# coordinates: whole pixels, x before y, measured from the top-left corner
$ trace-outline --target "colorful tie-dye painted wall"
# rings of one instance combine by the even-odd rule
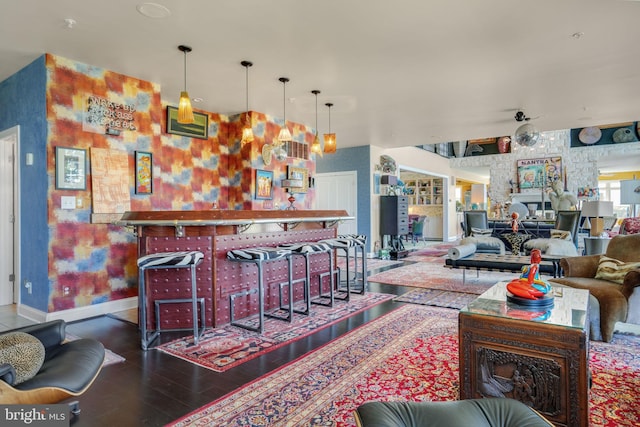
[[[230,117],[223,114],[200,111],[209,117],[208,140],[166,134],[166,110],[159,85],[53,55],[46,54],[48,139],[47,143],[49,254],[49,313],[107,302],[137,295],[136,241],[130,231],[116,225],[91,223],[91,205],[92,193],[90,163],[88,169],[86,190],[61,190],[56,188],[55,147],[87,149],[87,160],[92,147],[128,152],[129,156],[131,210],[200,210],[213,208],[251,210],[286,208],[288,194],[278,185],[286,177],[287,165],[307,169],[310,177],[315,174],[315,161],[291,158],[265,165],[261,157],[262,145],[274,141],[283,122],[261,113],[250,112],[255,138],[252,143],[242,146],[240,142],[241,128],[245,115]],[[136,131],[123,131],[117,136],[83,130],[83,116],[90,94],[118,104],[135,105],[134,120]],[[153,193],[137,195],[134,190],[134,151],[145,151],[153,154]],[[274,171],[273,200],[255,200],[255,169]],[[287,123],[296,142],[311,144],[314,130],[301,124]],[[298,209],[311,209],[315,191],[311,187],[307,193],[296,195]],[[61,209],[61,196],[75,196],[78,202],[76,210]]]

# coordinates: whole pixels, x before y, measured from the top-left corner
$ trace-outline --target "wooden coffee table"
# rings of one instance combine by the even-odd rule
[[[569,288],[553,288],[554,306],[547,310],[530,309],[506,302],[506,282],[499,282],[459,312],[460,364],[460,399],[487,397],[507,397],[519,400],[534,408],[557,426],[588,426],[588,403],[589,375],[588,366],[589,324],[588,317],[589,293],[585,290]]]

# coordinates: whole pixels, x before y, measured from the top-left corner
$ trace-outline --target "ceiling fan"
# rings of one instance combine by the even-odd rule
[[[528,123],[532,118],[526,116],[526,115],[522,110],[518,110],[514,117],[517,122],[528,122],[523,124],[516,129],[514,138],[517,143],[523,146],[531,147],[537,143],[540,138],[540,132],[530,123]]]

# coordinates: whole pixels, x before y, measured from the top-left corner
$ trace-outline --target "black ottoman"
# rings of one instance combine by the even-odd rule
[[[355,411],[356,425],[360,427],[525,427],[548,427],[553,425],[532,409],[517,400],[505,398],[485,398],[443,402],[368,402],[361,405]]]

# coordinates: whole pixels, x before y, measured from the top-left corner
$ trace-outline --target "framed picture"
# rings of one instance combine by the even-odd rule
[[[302,180],[302,187],[289,187],[288,191],[291,193],[307,193],[308,189],[308,170],[305,168],[301,168],[289,166],[287,168],[287,179],[292,180]]]
[[[256,169],[255,199],[268,200],[273,198],[273,177],[274,175],[272,171],[268,171]]]
[[[550,158],[532,159],[523,159],[517,161],[517,168],[519,188],[522,193],[528,190],[550,188],[556,181],[561,181],[563,176],[562,169],[562,164],[561,157],[548,157]]]
[[[86,190],[86,150],[63,147],[56,147],[55,151],[56,185],[56,189]]]
[[[167,106],[167,128],[166,132],[170,134],[174,134],[201,139],[208,139],[208,115],[196,112],[194,112],[194,123],[188,124],[181,124],[177,122],[178,114],[178,109],[175,107]]]
[[[153,175],[152,166],[153,168],[152,158],[152,154],[148,152],[135,151],[135,194],[152,194]]]

